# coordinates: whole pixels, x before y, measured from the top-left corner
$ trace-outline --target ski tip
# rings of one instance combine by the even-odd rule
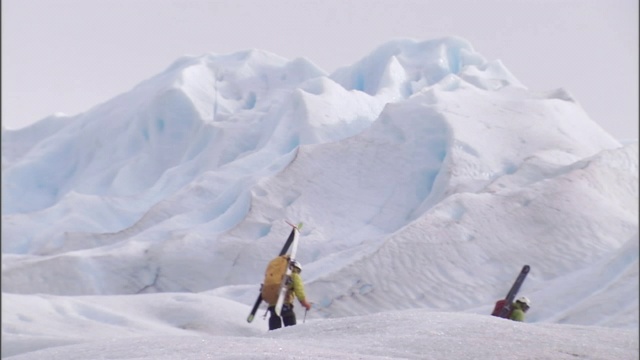
[[[303,224],[304,223],[300,222],[296,225],[294,225],[294,224],[290,222],[285,220],[286,223],[292,227],[298,230],[298,231],[302,228]]]
[[[247,318],[247,322],[250,323],[253,321],[254,317],[253,313],[252,315],[251,313]]]

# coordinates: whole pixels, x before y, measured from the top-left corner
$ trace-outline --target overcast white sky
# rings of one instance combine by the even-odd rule
[[[638,138],[638,1],[631,0],[276,0],[2,0],[2,124],[9,128],[20,128],[57,112],[75,115],[128,90],[140,82],[162,71],[182,55],[199,55],[209,52],[223,54],[251,48],[266,50],[287,58],[306,57],[327,72],[352,64],[386,41],[397,38],[424,40],[447,35],[456,35],[469,40],[476,50],[488,59],[499,59],[531,90],[547,90],[563,87],[573,94],[591,116],[613,135],[619,139]]]

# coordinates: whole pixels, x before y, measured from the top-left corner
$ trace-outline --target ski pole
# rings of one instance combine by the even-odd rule
[[[304,313],[303,323],[305,323],[306,318],[308,310],[306,308],[305,310],[305,315]]]

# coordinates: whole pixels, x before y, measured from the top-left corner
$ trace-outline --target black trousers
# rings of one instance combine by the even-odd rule
[[[286,326],[296,325],[296,316],[293,310],[293,304],[283,304],[281,314],[281,318],[275,314],[275,306],[270,306],[268,309],[270,314],[269,323],[269,330],[274,330],[282,327],[282,322]]]

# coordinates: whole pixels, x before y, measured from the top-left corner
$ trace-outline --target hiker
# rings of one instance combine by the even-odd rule
[[[286,326],[296,325],[296,316],[293,310],[293,306],[294,298],[297,298],[300,303],[307,311],[311,308],[311,304],[306,300],[303,281],[300,274],[302,270],[301,264],[297,260],[292,260],[289,265],[292,270],[291,277],[287,281],[287,293],[286,293],[280,317],[275,314],[275,303],[269,303],[268,311],[270,312],[269,325],[269,330],[277,329],[282,327],[282,323]]]
[[[515,301],[512,305],[512,309],[509,318],[514,321],[518,321],[523,322],[525,319],[525,314],[530,307],[531,302],[527,297],[523,296]]]
[[[527,297],[523,296],[511,304],[509,311],[506,315],[505,318],[516,321],[524,321],[526,312],[530,306],[530,301]],[[500,316],[500,314],[505,305],[506,299],[501,299],[496,302],[494,309],[492,313],[493,316]]]

